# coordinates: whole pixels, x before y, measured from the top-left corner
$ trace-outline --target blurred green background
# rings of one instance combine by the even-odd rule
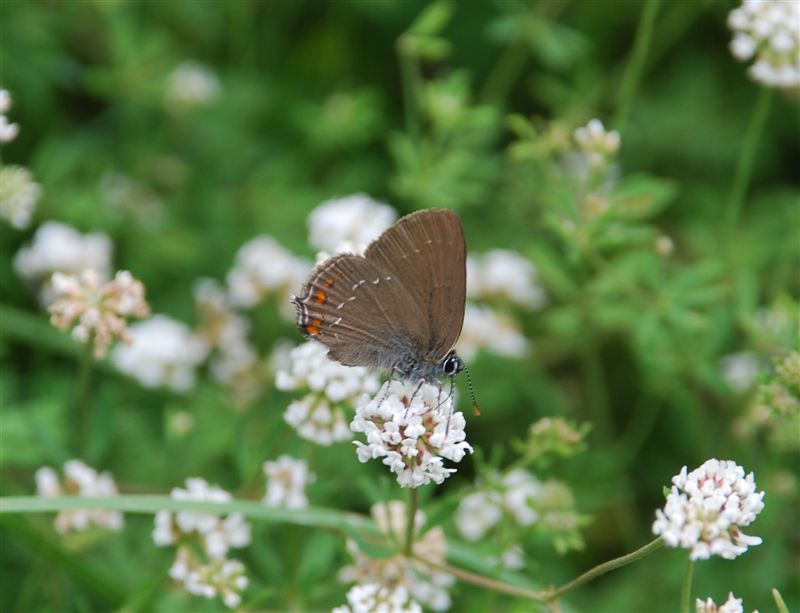
[[[463,2],[423,13],[428,3],[411,1],[271,2],[3,2],[0,6],[0,83],[15,99],[10,117],[22,130],[3,150],[3,163],[27,166],[44,191],[31,228],[23,232],[0,227],[0,292],[2,296],[2,494],[32,494],[35,468],[68,460],[78,347],[50,328],[33,292],[13,271],[12,257],[45,219],[112,236],[115,268],[130,270],[145,283],[152,311],[195,323],[191,286],[198,277],[224,279],[242,242],[266,232],[296,254],[312,257],[305,217],[320,201],[360,191],[390,203],[401,213],[436,205],[458,210],[472,252],[498,247],[518,250],[535,263],[551,303],[541,313],[518,315],[536,350],[530,360],[499,359],[484,353],[470,364],[484,415],[468,420],[468,440],[482,452],[435,492],[436,498],[454,497],[470,483],[484,457],[506,465],[515,457],[511,442],[541,416],[558,415],[594,424],[587,452],[551,469],[574,489],[578,510],[594,517],[584,532],[586,549],[559,556],[545,543],[524,544],[532,564],[523,573],[542,585],[561,584],[585,569],[648,542],[655,509],[663,505],[662,487],[686,464],[691,469],[709,458],[732,459],[754,472],[767,506],[749,532],[765,540],[736,561],[715,559],[696,565],[695,592],[721,601],[732,589],[749,610],[774,611],[770,588],[779,587],[791,609],[800,607],[798,507],[798,421],[752,424],[750,409],[758,392],[735,393],[720,374],[720,358],[735,351],[752,350],[770,378],[770,361],[797,347],[800,140],[796,92],[770,92],[752,82],[728,50],[730,2]],[[309,493],[313,505],[365,512],[384,467],[358,464],[349,443],[322,449],[295,436],[280,416],[293,395],[269,388],[247,412],[232,411],[224,391],[205,376],[187,396],[144,389],[102,365],[93,390],[94,420],[87,463],[112,472],[124,493],[165,493],[191,475],[201,476],[243,497],[261,497],[260,462],[286,452],[307,459],[318,476]],[[214,610],[221,605],[183,596],[167,587],[170,553],[151,544],[152,517],[129,515],[123,533],[61,540],[53,533],[50,515],[2,517],[3,610]],[[255,523],[254,544],[241,555],[251,574],[250,601],[272,610],[322,610],[342,603],[346,589],[331,577],[347,558],[338,536]],[[676,611],[686,551],[665,550],[570,593],[566,603],[585,611]],[[587,218],[558,162],[573,129],[596,117],[620,131],[622,143],[610,198],[630,207],[603,219]],[[220,83],[213,102],[196,106],[164,102],[169,74],[190,59],[208,66]],[[279,337],[300,340],[272,303],[252,311],[254,342],[266,354]],[[452,592],[457,610],[529,610],[532,605],[459,584]],[[752,137],[753,165],[738,215],[730,209],[744,142],[758,107],[765,118]],[[169,433],[169,417],[181,409],[193,413],[196,429],[184,439]],[[110,202],[104,179],[126,176],[135,186],[123,204]],[[776,333],[758,325],[763,312],[787,313],[788,323]],[[661,234],[670,237],[675,251],[660,255],[653,245]],[[563,232],[564,219],[577,224],[578,232]]]

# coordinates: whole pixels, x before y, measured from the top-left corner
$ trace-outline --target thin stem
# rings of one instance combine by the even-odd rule
[[[90,424],[91,420],[90,403],[90,394],[92,373],[94,361],[94,342],[92,337],[86,343],[79,367],[77,396],[78,426],[76,452],[78,457],[85,457],[88,445]]]
[[[415,520],[416,514],[418,507],[418,489],[413,487],[409,489],[409,500],[407,510],[407,518],[404,547],[405,556],[411,557],[413,552],[413,547]]]
[[[692,560],[689,560],[685,572],[682,590],[681,603],[681,613],[689,613],[690,609],[691,593],[693,570],[694,564]]]
[[[419,63],[418,59],[409,48],[407,34],[402,34],[397,41],[397,50],[399,58],[406,125],[406,128],[414,140],[418,142],[421,132],[421,123],[418,110],[418,103],[421,80]]]
[[[664,543],[661,538],[657,538],[639,549],[631,553],[601,564],[588,571],[561,587],[551,591],[546,594],[547,601],[552,601],[575,588],[580,586],[610,571],[624,566],[641,559],[652,553],[662,547]]]
[[[789,613],[788,608],[780,593],[776,588],[772,588],[771,592],[772,594],[779,612],[780,613]]]
[[[655,21],[661,0],[648,0],[642,10],[632,51],[622,79],[618,110],[614,123],[617,130],[623,131],[631,109],[636,94],[643,75],[647,57],[652,41]]]
[[[773,97],[773,90],[768,87],[762,87],[757,100],[740,149],[737,165],[727,202],[726,213],[726,223],[727,241],[730,246],[732,235],[740,215],[746,191],[751,177],[754,160],[760,138],[766,122]]]
[[[447,573],[456,577],[466,582],[499,592],[542,602],[546,601],[544,595],[540,592],[512,585],[488,578],[459,568],[444,564],[439,564],[417,556],[412,558],[432,569]]]

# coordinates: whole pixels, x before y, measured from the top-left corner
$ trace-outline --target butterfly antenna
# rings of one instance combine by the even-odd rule
[[[464,369],[466,376],[469,390],[472,402],[472,408],[474,416],[480,416],[481,413],[480,408],[477,402],[473,384],[468,366],[464,365]]]

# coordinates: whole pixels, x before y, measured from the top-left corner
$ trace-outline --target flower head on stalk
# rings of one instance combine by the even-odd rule
[[[315,475],[309,471],[307,463],[303,460],[298,460],[287,455],[283,455],[274,461],[268,461],[263,464],[263,470],[267,478],[267,492],[263,500],[265,506],[278,507],[283,507],[291,509],[304,509],[308,507],[308,500],[305,493],[306,484],[315,479]]]
[[[710,596],[704,600],[696,599],[696,613],[744,613],[743,600],[735,597],[733,593],[729,592],[728,598],[725,603],[718,606]],[[756,610],[752,613],[758,613]]]
[[[314,341],[309,341],[291,350],[288,364],[277,371],[276,386],[282,390],[307,390],[305,397],[290,403],[283,418],[304,438],[325,446],[350,439],[351,433],[347,424],[346,413],[363,395],[375,393],[379,385],[378,378],[363,367],[348,367],[327,358],[327,348]]]
[[[308,223],[310,234],[310,244],[327,254],[345,251],[359,253],[393,223],[397,217],[396,211],[389,205],[375,200],[365,194],[354,194],[349,196],[326,201],[315,208],[309,216]]]
[[[72,495],[87,497],[117,496],[118,491],[112,476],[107,472],[99,473],[81,461],[74,459],[65,463],[64,468],[65,479],[63,485],[59,481],[57,473],[51,467],[43,467],[37,470],[35,477],[38,496],[53,497]],[[78,509],[60,511],[55,520],[55,526],[58,532],[63,534],[71,530],[80,531],[88,529],[92,524],[116,531],[123,527],[123,515],[119,512],[100,509]]]
[[[226,558],[230,549],[244,547],[250,544],[250,524],[238,513],[230,514],[224,518],[210,512],[186,511],[173,512],[159,511],[155,518],[155,526],[152,534],[155,544],[159,546],[178,545],[176,558],[169,572],[170,576],[182,585],[189,593],[209,598],[220,595],[227,607],[235,608],[241,602],[241,593],[248,585],[244,565],[238,560]],[[174,488],[170,496],[177,500],[228,502],[232,499],[229,493],[199,478],[188,478],[186,482],[186,489]]]
[[[9,91],[5,89],[0,88],[0,143],[5,143],[14,140],[19,132],[19,126],[7,120],[6,113],[11,110],[12,104],[12,99]]]
[[[5,165],[0,168],[0,217],[4,218],[11,226],[17,229],[24,229],[29,226],[38,201],[42,193],[41,186],[33,180],[32,174],[27,168],[13,165]]]
[[[361,550],[354,541],[348,540],[347,548],[353,558],[354,564],[341,569],[340,578],[345,581],[356,582],[361,589],[347,595],[352,612],[372,610],[354,608],[354,600],[371,600],[390,603],[402,601],[404,596],[408,599],[407,608],[397,609],[389,608],[376,610],[416,610],[420,604],[436,611],[446,610],[450,607],[451,601],[447,588],[455,582],[454,577],[444,572],[432,570],[419,560],[441,565],[446,561],[447,544],[442,527],[435,527],[420,535],[419,531],[425,523],[425,516],[421,511],[417,511],[414,518],[414,532],[411,558],[399,553],[390,557],[372,558]],[[374,504],[370,512],[379,528],[389,542],[400,548],[405,536],[408,515],[406,505],[399,501]],[[367,586],[377,586],[376,590]]]
[[[749,74],[754,80],[770,87],[783,88],[797,88],[800,84],[800,4],[794,1],[776,0],[744,0],[741,5],[728,14],[728,25],[734,33],[734,37],[730,44],[731,51],[738,60],[745,61],[756,58],[749,70]]]
[[[162,386],[181,392],[189,390],[195,383],[195,368],[204,361],[208,353],[208,345],[200,338],[194,335],[186,324],[162,315],[157,315],[129,327],[132,340],[129,345],[118,345],[112,354],[113,361],[118,370],[135,378],[143,385],[150,388]]]
[[[668,546],[690,549],[690,560],[707,559],[714,554],[727,559],[734,559],[746,551],[748,547],[761,544],[762,538],[744,535],[739,529],[750,524],[764,507],[764,492],[757,492],[753,473],[745,474],[743,468],[732,461],[721,461],[711,458],[700,467],[688,473],[685,466],[672,480],[673,484],[664,508],[656,511],[656,520],[653,525],[653,533],[662,537]]]
[[[72,337],[83,344],[92,343],[95,357],[100,358],[105,357],[111,344],[117,339],[127,343],[132,341],[128,331],[127,318],[141,318],[149,315],[150,309],[145,299],[144,285],[127,271],[119,271],[113,280],[103,283],[96,271],[87,268],[79,275],[69,275],[58,272],[54,273],[51,281],[55,299],[50,305],[51,323],[60,330],[65,331],[72,327]]]
[[[398,381],[387,382],[377,395],[369,402],[362,402],[356,409],[356,415],[350,426],[352,431],[365,433],[367,443],[356,441],[358,459],[362,462],[379,458],[396,474],[398,483],[403,487],[418,487],[433,481],[439,485],[457,469],[444,467],[444,459],[459,463],[472,448],[465,440],[465,420],[462,413],[453,411],[453,398],[436,386],[428,384],[419,385]]]

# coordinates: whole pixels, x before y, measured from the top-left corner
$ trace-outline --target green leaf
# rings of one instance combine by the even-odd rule
[[[448,24],[455,10],[455,3],[451,1],[443,0],[431,3],[427,6],[414,21],[407,31],[415,35],[424,35],[431,36],[440,33],[444,27]]]
[[[649,219],[664,210],[675,198],[678,192],[678,186],[676,181],[641,173],[626,176],[614,190],[612,196],[612,206],[615,214],[624,219],[638,220]]]

